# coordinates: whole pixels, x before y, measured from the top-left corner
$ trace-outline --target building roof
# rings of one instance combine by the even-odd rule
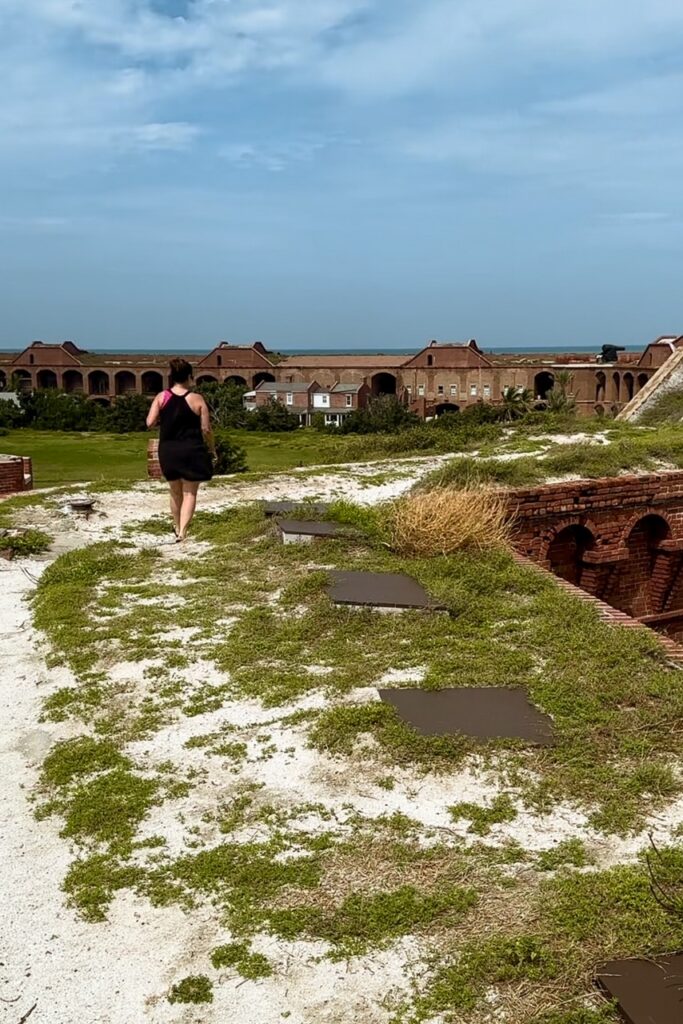
[[[336,393],[342,393],[347,392],[352,393],[356,393],[362,389],[365,385],[361,383],[352,383],[338,382],[331,388],[331,392]]]
[[[98,366],[104,363],[108,365],[128,365],[141,363],[148,363],[154,366],[160,366],[169,363],[171,359],[184,359],[193,364],[197,363],[197,357],[177,352],[171,353],[147,353],[143,352],[127,353],[99,353],[81,352],[78,356],[79,361],[86,366]]]
[[[287,367],[316,368],[361,368],[366,369],[379,368],[398,368],[403,365],[408,357],[404,355],[364,355],[348,354],[346,355],[331,355],[291,356],[283,359],[280,365]]]
[[[433,341],[403,363],[404,368],[412,367],[422,368],[426,365],[432,365],[427,360],[431,358],[438,361],[433,364],[435,368],[468,368],[487,367],[492,365],[491,360],[482,353],[474,340],[466,343],[444,342]]]
[[[308,382],[301,382],[281,383],[268,381],[264,381],[259,384],[255,390],[265,392],[306,393],[312,389],[319,390],[325,390],[316,382],[306,383]]]

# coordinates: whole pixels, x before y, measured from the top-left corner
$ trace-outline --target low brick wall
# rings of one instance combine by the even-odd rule
[[[656,514],[665,518],[671,529],[672,536],[683,540],[683,472],[620,476],[593,480],[580,480],[509,491],[510,505],[516,519],[516,547],[536,561],[546,562],[549,544],[566,525],[582,525],[590,529],[595,539],[595,551],[623,549],[633,526],[646,514]]]
[[[149,441],[147,449],[147,474],[150,479],[159,480],[163,478],[158,457],[158,440],[154,439]]]
[[[575,481],[509,491],[510,514],[515,518],[515,546],[522,554],[612,606],[637,619],[683,608],[683,471]]]
[[[33,482],[32,461],[28,457],[5,455],[0,455],[0,496],[4,497],[33,489]]]

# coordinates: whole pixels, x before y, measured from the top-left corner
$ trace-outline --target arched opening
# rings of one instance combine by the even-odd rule
[[[555,537],[549,547],[547,557],[553,572],[562,578],[580,587],[583,573],[583,560],[585,552],[591,550],[596,542],[590,530],[584,526],[576,524],[564,528]]]
[[[606,376],[603,371],[599,371],[596,375],[596,383],[595,402],[604,402],[606,397]]]
[[[76,370],[68,370],[63,373],[62,380],[62,385],[65,392],[72,393],[83,393],[83,377],[82,373]]]
[[[253,388],[255,389],[260,384],[264,382],[275,382],[275,376],[268,372],[262,371],[254,375],[253,380]]]
[[[615,417],[618,415],[620,410],[618,405],[614,404],[613,406],[612,404],[610,411],[612,416]]]
[[[218,383],[217,378],[211,375],[205,374],[196,379],[196,384],[198,385],[212,383]]]
[[[613,398],[618,402],[620,399],[620,376],[618,372],[614,372],[612,376],[613,388]]]
[[[596,405],[594,410],[597,417],[604,417],[605,413],[605,411],[604,406],[600,405]]]
[[[247,386],[247,381],[242,377],[237,375],[233,375],[225,379],[224,383],[233,385],[237,387],[246,388]]]
[[[128,395],[136,392],[137,388],[137,384],[135,376],[131,371],[119,371],[115,376],[115,392],[117,396]]]
[[[92,399],[93,403],[103,408],[108,408],[111,403],[109,398],[103,397],[96,397]]]
[[[374,375],[371,380],[371,387],[372,393],[375,397],[379,397],[387,395],[396,395],[397,391],[397,384],[396,377],[392,374],[386,372],[382,372]]]
[[[549,393],[554,388],[555,379],[553,374],[547,371],[544,371],[537,374],[534,379],[534,395],[535,399],[545,401]]]
[[[631,401],[634,395],[634,388],[635,384],[633,374],[628,372],[623,375],[623,381],[625,392],[625,401]]]
[[[47,369],[38,370],[37,377],[37,387],[41,389],[56,389],[58,386],[57,376],[54,371]]]
[[[32,384],[31,376],[29,372],[21,369],[18,369],[12,373],[12,386],[16,388],[17,391],[25,393],[31,390]]]
[[[648,374],[640,373],[637,378],[637,388],[639,392],[648,382]]]
[[[7,378],[5,372],[2,370],[0,370],[0,391],[7,391]]]
[[[142,389],[142,393],[146,395],[156,395],[164,389],[162,374],[156,371],[145,371],[142,375],[141,379]]]
[[[459,406],[453,403],[447,402],[446,403],[442,403],[436,406],[435,411],[437,417],[441,416],[447,413],[458,413],[460,410]]]
[[[88,377],[89,395],[105,395],[109,393],[110,387],[109,375],[101,370],[90,372]]]
[[[614,606],[632,616],[636,617],[659,612],[661,608],[654,607],[653,594],[653,575],[659,547],[670,535],[670,526],[660,515],[648,514],[639,520],[631,530],[625,542],[628,558],[623,562],[611,588],[605,599]]]

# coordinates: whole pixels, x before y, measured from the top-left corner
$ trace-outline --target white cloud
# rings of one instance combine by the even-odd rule
[[[219,155],[231,163],[244,168],[260,167],[272,172],[280,172],[291,164],[311,161],[317,154],[335,142],[334,138],[309,138],[311,139],[285,140],[278,143],[271,142],[262,144],[248,143],[230,143],[220,147]]]
[[[129,134],[130,142],[144,149],[176,150],[187,149],[200,133],[199,127],[185,122],[167,122],[165,123],[150,123],[133,127],[129,133],[123,132],[124,137]]]

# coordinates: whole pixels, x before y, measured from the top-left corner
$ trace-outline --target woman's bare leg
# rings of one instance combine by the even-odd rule
[[[170,508],[176,534],[180,533],[181,509],[183,497],[183,484],[180,479],[175,481],[169,481],[170,493]]]
[[[182,502],[180,516],[180,523],[179,532],[180,538],[184,540],[195,511],[197,493],[199,486],[199,482],[193,481],[182,481]]]

